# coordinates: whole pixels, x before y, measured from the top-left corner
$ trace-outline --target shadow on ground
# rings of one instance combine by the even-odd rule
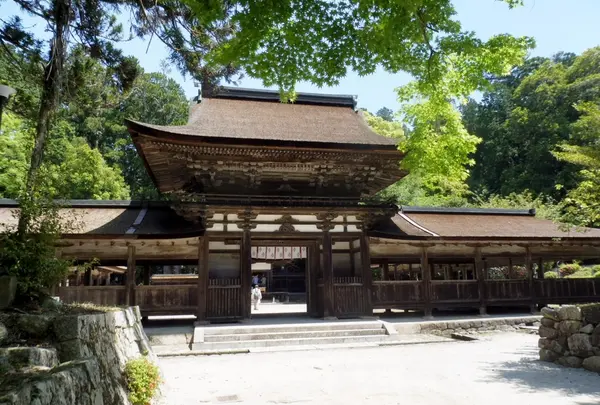
[[[517,385],[519,389],[529,392],[552,391],[557,391],[564,395],[587,395],[600,397],[600,375],[586,370],[563,367],[552,363],[539,361],[537,348],[532,347],[518,350],[512,352],[522,357],[517,361],[512,360],[504,362],[491,364],[484,369],[489,373],[481,378],[485,382],[505,382]],[[598,401],[584,402],[578,402],[578,405],[600,405],[600,399]]]

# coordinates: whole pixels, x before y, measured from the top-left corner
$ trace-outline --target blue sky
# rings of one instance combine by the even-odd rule
[[[586,49],[600,44],[600,25],[598,21],[600,14],[600,0],[525,0],[525,6],[510,10],[503,2],[492,0],[453,0],[464,29],[475,31],[479,37],[485,39],[495,34],[508,33],[517,36],[525,35],[535,37],[538,46],[530,54],[537,56],[549,56],[560,51],[580,53]],[[321,92],[357,95],[359,106],[374,112],[384,106],[397,110],[398,105],[394,89],[410,80],[410,76],[403,74],[391,74],[379,71],[372,75],[361,78],[351,73],[335,87],[319,88],[308,83],[300,83],[297,87],[297,91]],[[167,54],[165,48],[158,40],[153,40],[147,52],[147,42],[136,40],[120,45],[125,53],[136,56],[146,71],[161,71],[161,61],[165,59]],[[198,91],[191,80],[186,80],[173,68],[169,74],[180,83],[189,97],[195,96]],[[16,9],[11,0],[0,3],[0,16],[13,14]],[[261,82],[247,77],[239,84],[244,87],[262,88]]]

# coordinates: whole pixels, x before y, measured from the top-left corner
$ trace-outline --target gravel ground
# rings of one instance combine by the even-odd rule
[[[466,405],[480,404],[491,405],[600,405],[600,375],[579,369],[569,369],[537,361],[537,336],[517,333],[508,333],[486,337],[484,341],[439,343],[435,344],[354,349],[258,353],[238,355],[162,358],[160,362],[166,382],[164,403],[171,405],[241,403],[246,404],[343,404]]]

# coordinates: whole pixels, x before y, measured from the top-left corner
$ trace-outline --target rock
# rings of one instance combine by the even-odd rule
[[[548,349],[553,351],[559,354],[564,354],[567,350],[566,346],[561,345],[557,340],[552,340]]]
[[[590,334],[594,331],[594,327],[592,324],[588,324],[580,329],[579,332],[582,333]]]
[[[62,305],[63,305],[62,302],[55,298],[50,296],[47,296],[42,299],[41,303],[41,307],[45,309],[53,311],[57,311],[61,309]]]
[[[541,322],[533,322],[532,326],[537,327],[541,326]]]
[[[540,337],[549,338],[555,338],[558,336],[558,332],[556,329],[547,327],[545,326],[540,326],[539,331],[539,335]]]
[[[541,362],[542,361],[553,362],[557,360],[560,356],[559,354],[553,351],[545,349],[540,349],[539,354]]]
[[[8,363],[8,368],[13,371],[18,371],[33,367],[37,367],[52,368],[58,365],[58,357],[55,349],[32,347],[11,347],[9,348],[0,349],[0,357],[6,358]]]
[[[600,324],[598,324],[593,331],[591,335],[591,344],[596,347],[600,347]]]
[[[577,356],[586,357],[593,353],[593,348],[590,341],[590,336],[586,334],[578,333],[568,338],[568,347],[570,352]]]
[[[578,332],[581,326],[581,322],[579,321],[566,320],[558,323],[557,326],[560,335],[567,336],[567,337],[572,335]]]
[[[0,323],[0,345],[6,340],[8,339],[8,330],[5,325],[1,322]]]
[[[591,371],[600,373],[600,356],[593,356],[587,358],[583,360],[582,364],[583,368],[589,371]]]
[[[16,294],[17,285],[17,281],[16,277],[10,276],[0,276],[0,310],[11,306],[14,301]]]
[[[20,314],[16,319],[16,329],[30,337],[39,338],[47,337],[53,320],[53,317],[45,315],[27,314]]]
[[[545,317],[541,319],[541,325],[551,328],[553,328],[555,324],[555,321],[549,318],[545,318]],[[525,326],[524,323],[523,326]]]
[[[545,319],[546,318],[556,321],[560,321],[557,310],[548,307],[544,307],[541,309],[541,313]]]
[[[566,367],[578,368],[582,366],[582,364],[583,360],[581,358],[574,356],[566,356],[560,358],[556,360],[556,363]]]
[[[582,316],[581,311],[579,307],[572,305],[565,305],[560,307],[557,311],[558,315],[560,321],[570,320],[577,321],[582,321]]]

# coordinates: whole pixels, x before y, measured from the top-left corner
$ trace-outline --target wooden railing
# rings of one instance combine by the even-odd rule
[[[540,304],[555,304],[570,303],[595,302],[600,300],[600,278],[576,278],[574,279],[560,279],[534,280],[535,298],[536,302]]]
[[[448,280],[442,281],[436,280],[431,282],[431,298],[433,303],[457,305],[470,304],[479,302],[479,292],[477,280]]]
[[[334,277],[334,313],[339,317],[352,317],[364,315],[367,311],[366,299],[361,277]]]
[[[241,290],[241,279],[209,279],[207,306],[207,319],[214,320],[229,320],[241,318],[243,313],[242,304],[242,299],[251,300],[250,291],[245,292]]]
[[[140,311],[144,316],[151,315],[195,315],[197,308],[197,303],[198,289],[197,285],[191,285],[144,285],[135,287],[135,305],[140,306]]]
[[[63,303],[91,303],[104,306],[119,306],[128,305],[127,298],[127,291],[125,286],[65,286],[57,288],[57,293]]]
[[[519,279],[517,280],[486,280],[486,302],[493,304],[510,303],[531,303],[531,294],[529,280]]]
[[[423,305],[422,281],[373,281],[372,296],[373,307],[377,309],[388,308],[417,308]]]

